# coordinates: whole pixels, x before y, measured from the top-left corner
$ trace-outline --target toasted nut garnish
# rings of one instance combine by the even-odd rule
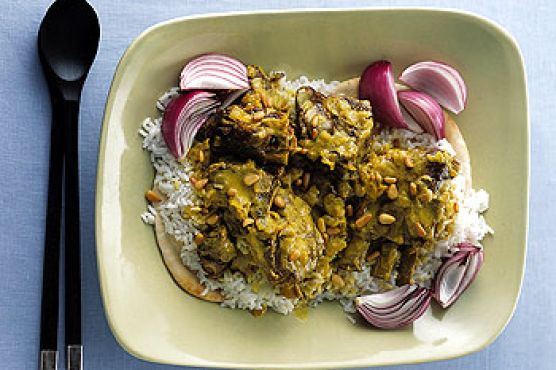
[[[258,174],[254,173],[251,173],[244,176],[243,181],[245,185],[250,186],[254,184],[260,180],[260,176]]]
[[[415,196],[417,193],[417,185],[413,182],[412,181],[409,185],[409,191],[411,195]]]
[[[327,233],[331,236],[333,236],[337,235],[341,233],[341,229],[338,227],[331,227],[327,229]]]
[[[204,188],[208,182],[208,179],[207,178],[203,179],[197,180],[194,186],[197,190],[200,190]],[[216,186],[218,184],[215,184],[215,188]]]
[[[295,261],[300,257],[301,253],[299,250],[295,249],[289,253],[288,258],[291,261]]]
[[[145,197],[151,202],[158,202],[162,201],[162,199],[158,194],[151,190],[150,190],[145,193]]]
[[[251,218],[247,218],[243,221],[242,226],[245,227],[246,227],[254,223],[254,220]]]
[[[345,283],[343,279],[340,275],[336,274],[333,274],[331,277],[331,283],[337,288],[341,288],[345,286]]]
[[[199,232],[200,233],[195,234],[194,241],[197,245],[199,245],[203,242],[205,237],[204,236],[203,234]]]
[[[319,219],[318,217],[317,224],[318,230],[322,233],[326,232],[326,228],[325,221],[321,216]]]
[[[385,176],[383,180],[388,184],[393,184],[397,182],[397,179],[395,177],[391,177],[387,176],[386,178]]]
[[[372,215],[367,213],[358,218],[355,222],[355,226],[358,228],[362,228],[363,227],[371,221],[372,217]]]
[[[274,199],[274,204],[279,208],[285,208],[286,204],[284,199],[280,196],[276,196]]]
[[[454,203],[453,208],[454,212],[458,213],[459,211],[459,203],[455,202],[457,203]]]
[[[378,218],[379,222],[380,223],[384,225],[389,225],[395,222],[396,220],[396,218],[395,217],[391,215],[386,213],[381,213]]]
[[[347,205],[346,208],[346,215],[349,217],[353,216],[353,206],[351,205]]]
[[[236,194],[237,196],[238,190],[234,188],[229,188],[227,192],[227,195],[231,197],[234,197]]]
[[[304,188],[308,188],[310,180],[310,178],[311,174],[309,172],[305,172],[303,176],[303,186]]]
[[[312,139],[316,139],[316,138],[318,135],[318,131],[316,129],[312,129],[311,132],[311,137]]]
[[[311,118],[310,123],[312,127],[318,127],[319,125],[319,119],[318,115],[315,115]]]
[[[198,156],[198,158],[199,162],[203,162],[205,157],[204,154],[203,150],[200,150]]]
[[[322,234],[323,236],[324,241],[326,244],[329,240],[329,235],[325,232]]]
[[[433,194],[432,190],[427,188],[423,193],[419,196],[421,200],[427,202],[431,202],[433,199]]]
[[[417,233],[420,237],[425,237],[427,234],[426,230],[423,227],[419,222],[415,222],[414,225],[415,229]]]
[[[264,118],[265,114],[264,111],[260,110],[261,111],[258,111],[253,114],[253,118],[254,120],[258,121]]]
[[[214,225],[218,222],[219,218],[220,217],[216,214],[213,214],[208,217],[207,216],[206,223],[209,225]]]
[[[264,307],[261,309],[254,309],[249,312],[255,317],[260,317],[264,315],[266,311],[266,306],[262,306]]]
[[[414,166],[414,164],[411,158],[406,156],[404,160],[404,163],[407,168],[413,168]]]
[[[371,262],[378,258],[380,256],[380,252],[378,251],[374,251],[366,258],[367,262]]]
[[[295,181],[295,185],[297,186],[301,186],[302,184],[302,180],[303,179],[299,178]]]
[[[398,192],[397,188],[395,184],[390,184],[387,191],[387,195],[390,200],[395,200],[398,196]]]

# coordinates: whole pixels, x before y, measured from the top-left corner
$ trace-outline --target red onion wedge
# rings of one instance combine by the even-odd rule
[[[429,290],[415,285],[405,285],[387,292],[358,297],[355,301],[358,312],[372,325],[379,328],[387,329],[391,329],[403,327],[413,322],[423,315],[430,303],[431,299],[431,295]]]
[[[410,90],[408,91],[398,91],[398,97],[400,102],[404,109],[406,109],[409,114],[424,130],[439,139],[445,138],[445,119],[443,110],[437,102],[430,96],[424,93]]]
[[[438,303],[444,308],[448,307],[456,301],[467,288],[475,278],[484,260],[484,255],[483,250],[468,243],[463,243],[458,246],[459,250],[453,256],[446,260],[437,273],[434,284],[434,291],[433,296]]]
[[[476,252],[479,248],[468,242],[463,242],[459,244],[456,247],[457,250],[460,251]]]
[[[406,109],[402,106],[401,109],[402,116],[409,130],[414,132],[420,134],[424,132],[424,130],[418,122],[410,115]]]
[[[396,86],[395,86],[391,63],[382,59],[371,64],[364,70],[359,83],[359,98],[370,100],[374,117],[380,122],[393,127],[407,129],[408,127],[404,120],[396,94]]]
[[[467,89],[463,79],[458,71],[451,66],[444,63],[431,61],[424,61],[412,65],[405,69],[399,78],[402,82],[416,90],[426,93],[435,99],[439,104],[455,114],[460,113],[465,107],[467,100]]]
[[[161,128],[164,140],[170,151],[178,160],[183,158],[187,153],[191,146],[196,133],[209,116],[214,113],[219,104],[215,97],[214,93],[202,91],[193,91],[181,94],[168,103],[163,116]]]
[[[248,89],[249,85],[246,66],[238,60],[226,55],[212,53],[199,56],[190,61],[183,69],[180,75],[180,88],[183,90],[193,90],[197,89],[210,90],[229,90]]]

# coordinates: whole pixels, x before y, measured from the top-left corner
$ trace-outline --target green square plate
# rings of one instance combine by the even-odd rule
[[[510,318],[517,302],[524,270],[527,228],[529,131],[526,84],[522,57],[514,39],[487,19],[456,11],[425,9],[357,9],[250,12],[180,18],[159,24],[143,32],[128,48],[117,67],[107,102],[100,145],[96,200],[96,231],[98,266],[103,299],[108,321],[116,338],[127,351],[140,358],[163,363],[207,367],[351,367],[423,362],[457,357],[482,349],[497,337]],[[445,311],[433,309],[412,326],[403,330],[381,331],[350,324],[337,303],[326,303],[311,311],[307,322],[271,313],[258,320],[244,311],[224,309],[191,297],[174,285],[161,260],[151,227],[142,223],[140,216],[146,206],[143,194],[152,185],[153,170],[137,132],[144,118],[156,115],[154,103],[159,95],[176,84],[180,69],[188,58],[204,52],[224,52],[268,69],[285,70],[291,78],[303,74],[310,77],[340,80],[358,75],[369,62],[379,59],[390,59],[398,70],[412,62],[429,59],[441,60],[456,66],[464,76],[469,90],[468,108],[457,118],[471,152],[475,187],[487,189],[491,195],[491,209],[486,217],[497,233],[485,242],[486,262],[475,283],[453,307]]]

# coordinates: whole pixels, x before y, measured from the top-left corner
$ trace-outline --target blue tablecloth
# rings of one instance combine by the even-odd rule
[[[556,295],[553,287],[556,262],[556,239],[553,233],[556,223],[556,149],[556,125],[552,121],[556,115],[556,107],[552,83],[556,83],[556,5],[550,0],[512,1],[501,0],[445,1],[377,1],[275,0],[269,1],[245,0],[206,1],[196,0],[91,0],[98,12],[102,25],[102,40],[97,58],[84,89],[80,118],[80,174],[83,263],[83,322],[86,369],[171,369],[165,366],[146,363],[132,357],[119,347],[108,328],[102,308],[97,276],[93,216],[98,139],[105,100],[114,69],[126,46],[146,27],[175,16],[221,11],[298,7],[403,6],[428,6],[455,7],[475,12],[499,23],[515,36],[524,54],[529,82],[531,127],[531,182],[528,266],[521,298],[515,315],[505,331],[496,342],[483,351],[460,359],[411,367],[417,369],[556,369]],[[50,112],[48,96],[40,70],[36,49],[36,31],[50,1],[0,0],[0,110],[2,114],[0,121],[0,167],[5,171],[0,182],[0,363],[2,369],[36,369],[39,338],[40,297],[42,272],[42,259],[49,146]],[[393,369],[409,369],[408,365]]]

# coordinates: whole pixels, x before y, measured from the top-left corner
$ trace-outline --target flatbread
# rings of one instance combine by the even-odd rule
[[[465,180],[466,191],[471,190],[472,186],[471,165],[469,152],[464,139],[457,125],[450,115],[444,112],[445,120],[445,135],[447,140],[452,146],[456,154],[455,157],[461,164],[461,174],[464,176]],[[334,94],[340,94],[357,98],[358,96],[358,87],[360,78],[356,77],[357,78],[352,78],[339,83],[333,91]]]
[[[460,172],[464,176],[465,180],[466,191],[470,191],[472,188],[472,180],[470,156],[468,149],[460,130],[455,122],[448,113],[444,112],[445,120],[445,135],[447,140],[452,146],[455,152],[455,157],[460,163],[461,167]]]
[[[357,98],[359,93],[358,90],[359,82],[360,78],[356,77],[351,79],[340,82],[333,90],[333,93],[338,95],[342,94],[347,96]]]
[[[190,294],[198,298],[211,302],[222,302],[224,299],[220,293],[213,291],[203,294],[205,287],[200,282],[196,275],[187,268],[183,263],[180,256],[181,246],[176,240],[165,232],[163,221],[159,215],[155,215],[155,233],[158,244],[164,263],[177,285]]]

